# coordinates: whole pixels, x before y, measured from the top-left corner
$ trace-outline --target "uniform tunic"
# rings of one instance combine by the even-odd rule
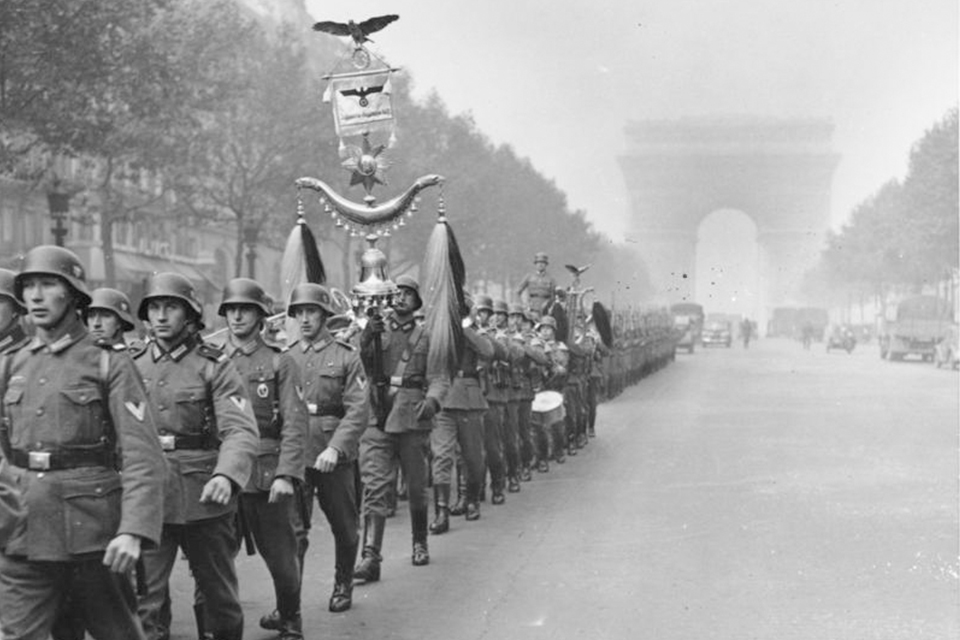
[[[361,439],[361,472],[364,485],[363,512],[386,517],[389,508],[388,494],[399,464],[407,483],[410,512],[427,510],[427,494],[429,435],[433,420],[419,420],[417,416],[418,407],[430,397],[441,407],[448,384],[443,378],[427,371],[428,334],[412,320],[401,324],[391,317],[381,337],[381,370],[378,374],[389,380],[387,413],[382,430],[378,425],[377,399],[371,388],[371,414],[369,424]],[[361,336],[361,356],[367,372],[374,372],[374,342],[370,331]]]
[[[535,272],[526,275],[518,287],[517,292],[518,298],[526,289],[527,293],[528,305],[534,311],[541,312],[553,301],[557,285],[555,280],[546,270],[543,273]]]
[[[129,578],[111,573],[100,561],[111,539],[122,533],[139,537],[144,550],[161,540],[164,462],[145,388],[128,354],[97,345],[77,318],[62,337],[49,345],[36,337],[17,352],[3,356],[3,400],[4,448],[11,464],[0,480],[14,483],[4,489],[20,491],[25,510],[5,545],[0,563],[0,608],[5,638],[46,637],[68,594],[83,612],[85,627],[98,637],[143,637],[132,607],[133,594]]]
[[[254,462],[254,469],[240,499],[244,525],[248,530],[274,581],[278,612],[287,620],[300,613],[300,589],[301,561],[298,553],[297,532],[301,525],[295,496],[284,497],[273,503],[269,502],[270,491],[276,477],[285,477],[295,484],[303,479],[307,417],[306,406],[301,396],[302,390],[299,367],[290,355],[266,343],[257,335],[247,343],[239,343],[231,335],[224,347],[224,351],[236,367],[247,388],[259,431],[259,452]]]
[[[305,502],[307,526],[311,515],[314,495],[331,528],[335,543],[337,582],[344,582],[347,572],[352,570],[358,543],[359,515],[356,484],[356,466],[360,438],[369,423],[368,385],[358,351],[351,343],[333,338],[325,328],[314,341],[302,339],[291,348],[290,353],[302,371],[304,395],[309,413],[309,434],[307,444],[307,494]],[[328,446],[338,451],[338,463],[332,472],[321,472],[312,468],[317,458]],[[308,543],[305,530],[300,534],[299,547],[302,562]]]
[[[180,547],[188,558],[192,572],[205,598],[206,616],[210,631],[226,638],[239,637],[243,624],[234,559],[238,550],[234,524],[239,492],[250,479],[259,447],[259,433],[245,384],[236,368],[223,352],[191,335],[168,352],[152,341],[134,356],[156,410],[158,429],[169,467],[164,505],[164,528],[160,548],[144,554],[148,593],[140,600],[140,614],[147,637],[153,640],[166,637],[169,623],[162,613],[169,578]],[[228,504],[200,503],[203,487],[215,474],[229,479],[234,489]]]
[[[433,480],[435,484],[451,484],[453,467],[458,443],[465,463],[466,489],[467,502],[478,502],[480,488],[485,471],[483,443],[483,414],[488,407],[480,385],[478,365],[479,358],[489,358],[493,356],[494,348],[488,339],[471,328],[464,328],[465,341],[460,355],[459,369],[444,399],[442,410],[435,418],[436,425],[431,435],[431,447],[433,454]]]

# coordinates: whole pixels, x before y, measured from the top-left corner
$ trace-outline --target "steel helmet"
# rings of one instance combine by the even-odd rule
[[[541,262],[548,263],[548,255],[544,252],[536,252],[534,258],[534,264]]]
[[[410,275],[402,275],[397,277],[395,284],[399,288],[406,288],[411,290],[416,294],[417,300],[417,305],[414,310],[415,311],[422,307],[423,302],[420,293],[420,289],[418,281]]]
[[[557,328],[557,322],[555,318],[548,315],[541,318],[538,325],[536,327],[537,330],[544,326],[548,326],[553,328],[555,332]]]
[[[525,312],[523,305],[519,303],[512,303],[508,305],[508,315],[517,315],[524,316]]]
[[[329,316],[335,315],[336,311],[332,305],[332,300],[330,292],[323,286],[315,283],[302,283],[294,288],[290,297],[287,308],[287,315],[292,317],[294,308],[298,306],[314,305],[319,307]]]
[[[492,303],[492,298],[488,295],[480,294],[475,297],[474,308],[478,311],[485,310],[493,312]]]
[[[223,291],[221,302],[217,312],[219,316],[225,316],[225,307],[231,304],[238,305],[245,304],[254,305],[266,316],[271,315],[272,301],[258,282],[248,278],[234,278],[228,282]]]
[[[505,314],[509,314],[507,303],[503,300],[498,300],[493,301],[492,308],[493,312],[496,314],[500,313]]]
[[[189,309],[195,316],[195,320],[202,324],[202,305],[198,298],[193,284],[183,275],[171,272],[164,272],[151,275],[148,279],[144,296],[139,304],[137,317],[142,320],[148,320],[147,312],[148,302],[151,299],[165,297],[178,299],[186,303]]]
[[[15,283],[16,272],[6,269],[0,269],[0,297],[5,297],[11,300],[21,314],[26,313],[26,309],[16,296]]]
[[[126,332],[132,331],[135,327],[131,313],[131,304],[128,297],[122,292],[111,288],[97,288],[91,294],[91,302],[86,309],[86,313],[94,309],[100,309],[110,311],[116,314],[120,318],[122,330]]]
[[[25,256],[22,271],[15,276],[14,286],[16,297],[22,301],[23,279],[31,275],[52,275],[63,279],[75,292],[79,299],[78,306],[82,308],[89,304],[90,296],[85,283],[85,269],[76,254],[62,247],[50,245],[41,245],[27,252]]]

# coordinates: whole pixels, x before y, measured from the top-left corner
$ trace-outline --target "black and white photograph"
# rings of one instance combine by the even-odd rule
[[[0,0],[0,640],[954,640],[960,631],[960,10],[956,0],[710,0],[451,2],[428,0]]]

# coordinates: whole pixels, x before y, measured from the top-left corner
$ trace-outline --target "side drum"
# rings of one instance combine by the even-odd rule
[[[563,396],[560,392],[547,390],[536,393],[532,405],[533,412],[543,425],[548,426],[565,419]]]

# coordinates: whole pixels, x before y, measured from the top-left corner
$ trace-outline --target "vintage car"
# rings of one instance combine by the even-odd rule
[[[934,362],[938,368],[945,366],[957,369],[960,365],[960,332],[958,327],[955,323],[948,331],[946,336],[936,344],[934,354]]]
[[[835,325],[829,325],[825,333],[826,352],[830,353],[831,349],[839,349],[847,351],[847,353],[851,353],[856,345],[856,339],[854,331],[849,325]]]
[[[730,348],[732,343],[732,337],[731,326],[729,322],[722,322],[717,321],[713,322],[708,322],[704,328],[701,337],[701,342],[704,347],[712,345],[721,345]]]

